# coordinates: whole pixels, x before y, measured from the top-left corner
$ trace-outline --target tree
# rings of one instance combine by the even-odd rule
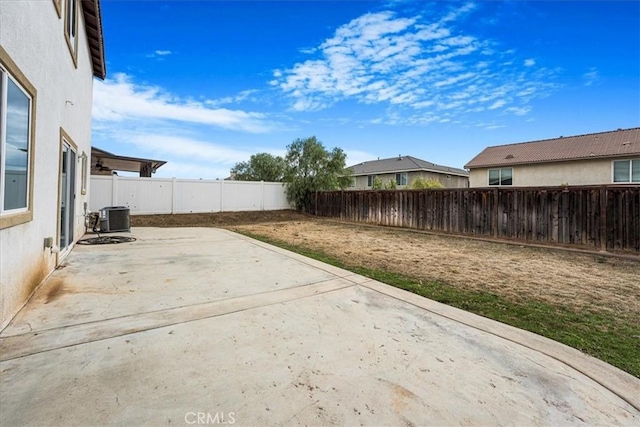
[[[285,162],[283,158],[279,156],[274,156],[268,153],[258,153],[250,157],[249,161],[237,163],[230,171],[235,180],[252,181],[260,181],[277,182],[282,180],[285,170]]]
[[[322,143],[313,136],[305,139],[297,139],[287,146],[288,151],[285,157],[286,168],[283,181],[287,183],[286,192],[288,200],[295,205],[296,209],[301,210],[308,206],[312,195],[316,191],[344,189],[349,185],[352,179],[352,171],[345,168],[346,155],[342,149],[336,147],[331,151],[326,150]]]
[[[444,188],[441,182],[435,179],[426,179],[420,176],[413,180],[411,187],[413,189],[427,189],[440,188]]]

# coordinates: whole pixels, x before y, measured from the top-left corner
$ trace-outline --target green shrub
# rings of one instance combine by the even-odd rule
[[[387,190],[393,190],[397,189],[397,184],[395,180],[396,179],[394,179],[387,181],[384,185],[384,189]]]
[[[372,190],[381,190],[383,187],[383,183],[381,179],[377,176],[376,175],[373,179],[372,186]]]
[[[426,189],[441,188],[445,188],[440,181],[433,179],[426,179],[423,177],[416,177],[411,184],[411,189]]]

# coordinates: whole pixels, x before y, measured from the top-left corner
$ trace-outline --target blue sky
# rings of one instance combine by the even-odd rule
[[[460,168],[486,146],[573,135],[640,126],[640,3],[635,1],[483,1],[479,2],[427,1],[128,1],[102,0],[102,11],[108,76],[105,81],[95,80],[93,145],[118,154],[169,161],[153,176],[212,179],[228,177],[230,167],[259,151],[282,155],[293,140],[314,135],[328,148],[339,147],[347,152],[349,164],[402,154]]]

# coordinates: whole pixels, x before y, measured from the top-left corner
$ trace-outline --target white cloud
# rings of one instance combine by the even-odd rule
[[[163,61],[165,56],[171,55],[173,53],[169,50],[155,50],[154,52],[146,55],[147,58],[155,58],[159,61]]]
[[[137,85],[125,74],[117,74],[114,78],[95,82],[94,89],[93,118],[98,122],[119,122],[135,120],[153,119],[205,125],[246,132],[257,133],[267,132],[273,129],[275,125],[266,114],[221,108],[210,108],[204,103],[186,100],[173,96],[157,86]]]
[[[252,95],[258,94],[258,90],[245,90],[240,92],[234,96],[229,96],[211,100],[207,100],[203,102],[208,106],[212,106],[216,107],[222,105],[238,103],[242,102],[246,100],[253,100]]]
[[[476,5],[468,3],[439,14],[433,13],[423,16],[404,17],[390,11],[365,14],[336,29],[333,35],[313,49],[304,48],[312,57],[287,68],[274,70],[270,84],[287,95],[290,100],[290,109],[294,111],[313,111],[325,109],[343,100],[352,100],[366,104],[383,103],[397,108],[420,109],[433,114],[415,120],[432,122],[443,111],[460,114],[506,107],[518,100],[518,109],[511,112],[529,112],[527,104],[532,98],[548,93],[552,87],[544,82],[554,73],[544,69],[534,69],[535,59],[517,59],[515,49],[504,50],[491,40],[484,40],[462,31],[456,22],[474,11]],[[411,112],[401,116],[384,118],[384,123],[410,123],[414,118]]]
[[[596,68],[592,67],[589,71],[583,74],[584,84],[586,86],[590,86],[597,82],[599,79],[599,74]]]
[[[508,112],[510,112],[518,116],[523,116],[529,113],[531,109],[530,107],[510,107],[505,110]]]

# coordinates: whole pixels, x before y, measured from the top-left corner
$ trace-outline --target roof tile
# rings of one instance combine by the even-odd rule
[[[414,171],[429,171],[464,176],[468,176],[468,172],[462,169],[439,165],[416,158],[412,156],[398,156],[398,157],[368,161],[351,166],[354,176],[364,175]]]
[[[572,160],[640,155],[640,128],[631,128],[612,131],[521,143],[489,147],[485,149],[464,166],[466,168],[475,168],[518,164],[539,163]]]

